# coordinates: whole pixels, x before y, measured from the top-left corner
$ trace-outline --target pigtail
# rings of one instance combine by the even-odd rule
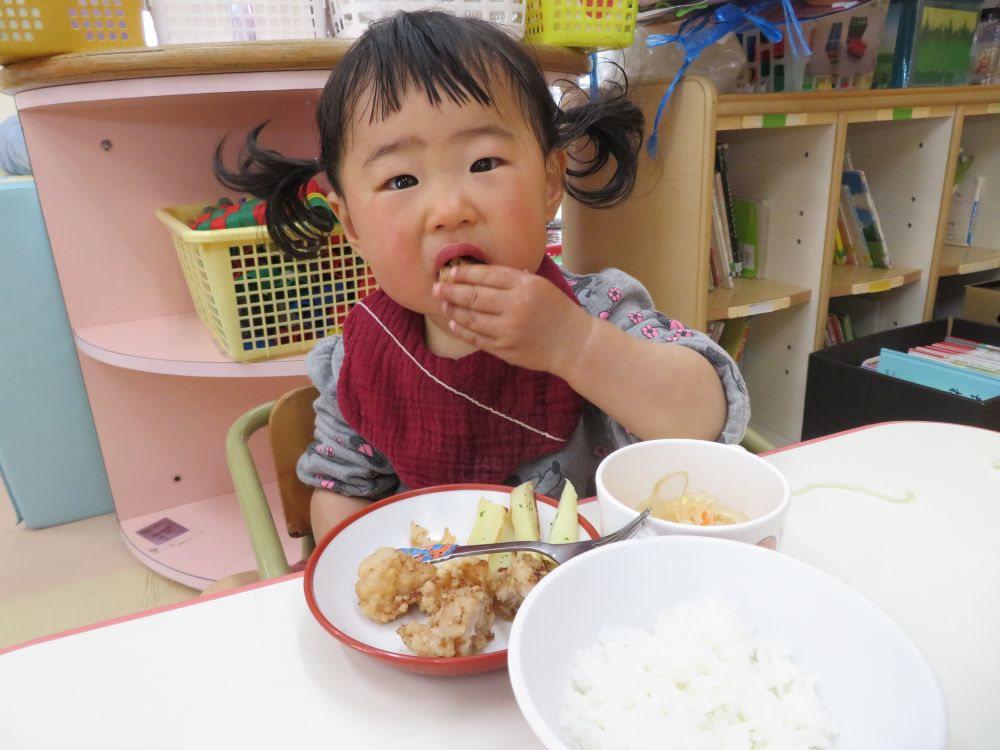
[[[576,89],[573,103],[567,104],[565,95],[557,117],[558,147],[573,147],[572,157],[582,166],[567,169],[567,174],[576,180],[596,175],[613,160],[614,170],[605,184],[592,189],[567,181],[566,192],[578,201],[594,208],[606,208],[614,205],[628,197],[634,188],[640,150],[644,135],[645,121],[640,108],[627,97],[627,83],[606,83],[596,97],[589,97]]]
[[[257,142],[266,122],[254,128],[248,135],[235,172],[226,167],[222,155],[225,140],[220,142],[214,154],[213,167],[217,179],[228,188],[253,195],[266,201],[265,217],[267,229],[272,240],[284,255],[292,259],[314,258],[334,227],[336,221],[332,213],[310,206],[305,199],[304,189],[307,182],[322,170],[318,160],[286,157],[275,151],[263,147]]]

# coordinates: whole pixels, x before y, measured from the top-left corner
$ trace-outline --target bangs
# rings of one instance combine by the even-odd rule
[[[408,94],[415,90],[425,94],[430,105],[439,106],[446,98],[459,106],[472,102],[487,106],[492,106],[491,75],[503,61],[484,44],[472,44],[468,34],[454,35],[450,38],[424,33],[413,33],[414,29],[402,29],[394,25],[388,27],[385,34],[369,36],[371,48],[351,75],[348,84],[354,91],[366,91],[368,96],[355,98],[345,113],[349,122],[359,115],[373,122],[385,119],[399,111]]]
[[[458,105],[474,102],[484,106],[494,106],[493,89],[500,75],[530,121],[538,118],[539,102],[551,98],[537,64],[529,52],[511,35],[489,22],[458,18],[440,11],[416,11],[397,15],[372,23],[334,71],[328,83],[328,101],[341,103],[340,119],[344,125],[366,115],[369,122],[382,120],[398,112],[409,94],[415,90],[423,93],[431,105],[438,106],[446,99]]]

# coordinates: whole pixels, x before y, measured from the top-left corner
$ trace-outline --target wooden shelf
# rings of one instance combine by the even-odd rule
[[[961,275],[1000,268],[1000,249],[994,249],[971,246],[967,247],[963,246],[946,245],[942,247],[941,259],[939,263],[939,276],[946,276]]]
[[[223,355],[195,313],[189,313],[78,329],[73,333],[79,350],[94,359],[116,367],[160,374],[195,377],[218,377],[222,378],[299,376],[305,374],[305,354],[265,361],[238,363]]]
[[[719,95],[717,107],[717,130],[731,130],[822,125],[835,123],[839,112],[845,112],[850,123],[918,119],[950,116],[957,103],[973,107],[975,112],[992,113],[1000,111],[1000,86],[950,87],[918,89],[825,91],[821,92],[792,92],[748,95],[742,94]]]
[[[836,265],[833,269],[829,296],[832,298],[884,291],[914,283],[921,279],[921,269],[894,264],[892,268],[886,269],[863,266]]]
[[[894,107],[890,106],[871,109],[852,110],[847,115],[849,123],[901,121],[920,119],[945,118],[954,115],[954,105],[941,105],[939,106],[910,106]]]
[[[256,570],[256,563],[248,534],[235,493],[229,493],[126,519],[120,519],[120,529],[129,551],[147,566],[170,579],[199,590],[224,577],[241,572]],[[287,559],[293,564],[301,558],[301,541],[288,536],[276,480],[263,484]],[[169,540],[157,542],[138,532],[154,524],[172,522],[186,530]]]
[[[707,320],[724,320],[777,311],[793,306],[807,303],[811,297],[811,290],[773,279],[752,279],[736,278],[734,282],[734,287],[730,289],[718,288],[708,293]]]
[[[896,111],[902,109],[918,110],[918,114],[926,116],[920,108],[932,108],[962,104],[982,107],[984,112],[1000,111],[1000,86],[955,86],[919,88],[828,91],[820,92],[788,92],[747,95],[743,94],[718,95],[717,112],[719,117],[792,113],[796,115],[825,112],[842,112],[854,110],[868,110],[874,112],[881,110]]]
[[[98,53],[71,53],[12,64],[0,70],[0,91],[10,95],[43,87],[83,83],[179,76],[279,71],[329,70],[340,62],[355,40],[335,39],[268,41],[173,45]],[[585,51],[549,46],[531,46],[542,71],[584,75],[589,71],[590,61]]]
[[[830,124],[835,124],[837,116],[835,112],[796,112],[791,111],[777,113],[721,114],[717,117],[717,130],[721,131],[783,127],[797,127]]]

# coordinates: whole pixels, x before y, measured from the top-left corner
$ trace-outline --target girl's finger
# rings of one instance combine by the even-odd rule
[[[492,338],[476,331],[463,326],[454,319],[449,319],[449,330],[456,336],[481,350],[488,350],[494,342]]]
[[[464,329],[491,339],[496,339],[501,328],[499,316],[445,303],[444,311],[449,320],[459,325]]]
[[[472,284],[500,289],[509,289],[514,287],[521,276],[524,272],[509,267],[496,265],[469,263],[464,263],[453,267],[450,272],[450,280],[459,283]]]
[[[503,300],[504,292],[492,287],[451,281],[435,285],[434,294],[439,299],[455,306],[491,314],[499,314],[504,308],[505,304]]]

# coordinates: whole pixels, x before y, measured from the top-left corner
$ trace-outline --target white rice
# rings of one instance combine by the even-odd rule
[[[715,598],[680,605],[662,615],[653,630],[620,627],[602,631],[594,644],[575,653],[570,687],[566,692],[562,722],[582,750],[646,750],[672,748],[687,750],[830,750],[833,746],[833,727],[816,694],[813,682],[801,674],[781,642],[761,642],[728,604]]]

